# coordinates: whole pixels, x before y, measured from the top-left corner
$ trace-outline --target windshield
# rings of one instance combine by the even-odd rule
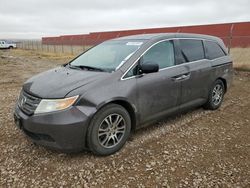
[[[87,51],[75,59],[70,63],[71,66],[80,67],[85,67],[92,68],[92,70],[97,70],[97,69],[109,72],[115,71],[119,66],[120,65],[124,63],[136,50],[138,50],[143,43],[143,41],[141,40],[126,41],[122,40],[112,40],[114,41],[110,41],[104,42],[98,45]]]

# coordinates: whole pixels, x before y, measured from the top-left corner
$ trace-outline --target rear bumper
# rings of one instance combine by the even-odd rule
[[[28,116],[25,114],[16,106],[14,114],[14,119],[16,124],[34,143],[50,148],[58,150],[65,152],[77,152],[87,148],[86,145],[86,138],[85,138],[87,131],[89,121],[89,117],[86,115],[76,107],[72,107],[66,110],[58,112],[43,114]]]

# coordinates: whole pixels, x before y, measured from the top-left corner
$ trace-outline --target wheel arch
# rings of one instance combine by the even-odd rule
[[[226,79],[225,79],[221,77],[220,77],[216,80],[221,80],[223,82],[225,90],[225,94],[227,91],[227,83]]]
[[[132,104],[126,100],[122,99],[118,98],[120,99],[114,99],[105,103],[106,104],[103,104],[98,107],[96,112],[99,111],[99,110],[107,105],[112,104],[116,104],[121,106],[126,109],[130,116],[131,120],[131,129],[133,132],[136,128],[137,122],[136,115],[135,111],[136,111]]]

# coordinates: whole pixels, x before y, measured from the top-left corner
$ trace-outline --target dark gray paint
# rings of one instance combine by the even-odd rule
[[[95,113],[102,107],[107,104],[112,102],[124,105],[133,117],[132,127],[135,129],[173,113],[188,108],[201,105],[205,103],[208,97],[208,92],[212,84],[216,79],[221,78],[226,82],[227,88],[230,86],[232,78],[232,64],[229,56],[222,57],[211,61],[206,59],[188,63],[180,64],[177,53],[176,62],[176,66],[163,69],[155,73],[140,75],[123,80],[122,78],[125,72],[134,65],[144,52],[154,44],[162,40],[188,38],[216,41],[223,49],[226,53],[226,48],[221,40],[215,37],[203,35],[187,34],[148,34],[146,35],[141,35],[125,37],[112,40],[126,40],[141,39],[146,41],[137,52],[130,57],[117,71],[111,73],[76,70],[70,69],[66,67],[60,67],[38,75],[30,79],[24,84],[23,89],[27,92],[41,98],[61,98],[80,95],[80,98],[73,107],[62,112],[34,115],[29,117],[23,113],[16,107],[16,116],[20,117],[24,128],[32,132],[46,134],[55,138],[55,143],[46,143],[39,141],[39,144],[55,148],[72,150],[86,147],[85,139],[89,122]],[[179,76],[187,75],[184,80],[178,80]],[[74,126],[76,134],[72,131]],[[67,124],[71,127],[70,129]]]
[[[70,92],[73,90],[91,83],[93,84],[96,80],[104,79],[108,74],[109,73],[104,73],[89,71],[84,71],[84,73],[81,71],[64,67],[59,67],[39,74],[31,78],[27,81],[24,84],[23,89],[31,94],[32,94],[41,98],[45,98],[49,99],[56,98],[64,98],[66,94]]]

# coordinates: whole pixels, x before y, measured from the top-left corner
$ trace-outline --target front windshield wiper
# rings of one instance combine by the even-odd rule
[[[66,64],[65,67],[67,66],[68,67],[72,69],[76,69],[81,70],[81,68],[70,64]]]
[[[104,69],[99,68],[90,66],[82,65],[74,65],[68,64],[69,67],[75,69],[79,69],[83,70],[87,69],[88,70],[99,71],[104,72]]]

